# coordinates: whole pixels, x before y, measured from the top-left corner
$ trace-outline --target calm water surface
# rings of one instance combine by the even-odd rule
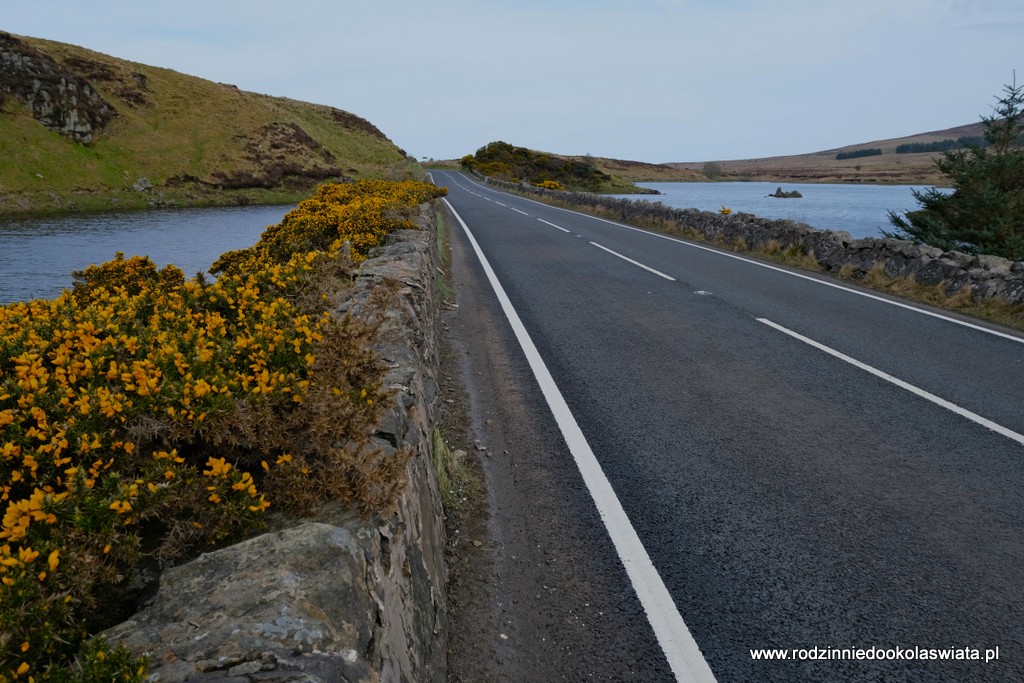
[[[767,218],[795,220],[823,230],[846,230],[855,238],[881,236],[881,229],[892,230],[887,211],[901,213],[919,208],[911,192],[925,187],[900,185],[825,184],[781,184],[783,191],[798,190],[803,198],[781,199],[767,196],[780,187],[780,183],[749,182],[678,183],[636,183],[640,186],[656,189],[663,194],[650,196],[618,195],[625,198],[658,201],[675,208],[695,208],[706,211],[718,211],[724,206],[736,212],[744,212]]]
[[[159,267],[172,263],[181,268],[188,277],[207,269],[223,252],[253,245],[267,226],[278,223],[293,205],[275,206],[177,209],[22,219],[0,220],[0,303],[37,298],[51,298],[72,285],[71,272],[114,258],[116,252],[121,251],[128,257],[135,255],[149,256]]]

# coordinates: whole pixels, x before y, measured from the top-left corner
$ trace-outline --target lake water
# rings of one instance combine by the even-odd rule
[[[53,298],[72,284],[71,273],[114,258],[116,252],[121,251],[128,257],[135,255],[149,256],[159,267],[172,263],[181,268],[188,277],[207,269],[223,252],[253,245],[267,226],[278,223],[293,205],[275,206],[176,209],[0,220],[0,303],[37,298]]]
[[[171,263],[181,268],[188,277],[207,269],[221,253],[253,245],[266,226],[278,223],[292,205],[279,206],[176,209],[22,219],[0,220],[0,303],[55,296],[72,285],[71,272],[112,259],[118,250],[128,255],[147,255],[161,267]],[[917,208],[910,186],[811,184],[783,184],[783,190],[799,190],[804,196],[798,199],[767,198],[780,184],[756,182],[709,182],[705,183],[639,183],[663,193],[649,196],[620,195],[633,200],[658,201],[673,207],[717,211],[723,206],[768,218],[792,219],[820,229],[846,230],[855,237],[880,236],[880,229],[889,229],[888,210],[900,212]]]
[[[717,212],[724,206],[735,212],[743,212],[766,218],[795,220],[823,230],[846,230],[854,237],[880,237],[882,229],[893,230],[888,218],[889,210],[901,213],[919,208],[911,191],[925,187],[898,185],[826,184],[745,182],[651,182],[637,185],[658,190],[662,195],[617,195],[624,198],[657,201],[674,208],[695,208],[700,210]],[[785,199],[767,197],[781,186],[784,191],[798,190],[804,197]]]

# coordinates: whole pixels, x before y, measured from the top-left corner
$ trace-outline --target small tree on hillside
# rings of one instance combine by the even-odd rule
[[[1024,86],[1017,86],[1015,78],[1013,85],[1006,85],[992,117],[983,117],[985,146],[971,144],[966,150],[945,151],[937,161],[938,169],[951,180],[954,191],[950,195],[933,188],[913,193],[921,208],[902,216],[890,210],[890,221],[898,230],[886,236],[916,240],[942,249],[993,254],[1016,260],[1024,260],[1024,150],[1021,146],[1024,133]]]

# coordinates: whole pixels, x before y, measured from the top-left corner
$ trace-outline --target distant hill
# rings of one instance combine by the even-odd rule
[[[664,165],[677,169],[697,172],[707,177],[708,170],[720,180],[755,180],[777,182],[846,182],[920,184],[929,185],[942,184],[945,179],[934,167],[938,151],[897,153],[897,148],[938,148],[943,141],[956,141],[966,138],[977,138],[983,134],[984,126],[979,122],[953,128],[853,145],[807,154],[739,160],[724,160],[668,163]]]
[[[703,172],[687,169],[681,169],[665,164],[655,164],[644,162],[598,157],[581,157],[576,156],[567,158],[578,160],[588,159],[600,170],[621,181],[630,183],[641,182],[681,182],[707,180]]]
[[[522,179],[534,183],[547,178],[561,182],[569,189],[618,193],[639,192],[636,182],[725,181],[813,182],[841,182],[848,183],[941,185],[948,180],[936,170],[935,161],[942,148],[955,147],[966,140],[977,142],[985,127],[979,122],[936,131],[851,145],[807,154],[737,160],[719,160],[655,164],[635,161],[588,156],[575,156],[530,150],[501,143],[490,143],[472,156],[482,165],[498,163],[488,174],[507,179]],[[590,169],[580,177],[573,176],[581,170]]]
[[[514,146],[497,140],[460,159],[460,165],[486,175],[508,181],[522,181],[534,184],[554,182],[568,190],[604,193],[646,193],[633,182],[644,180],[684,181],[704,178],[699,174],[662,165],[589,156],[572,156]]]
[[[0,214],[33,211],[196,204],[200,205],[292,201],[305,195],[314,184],[331,179],[405,175],[413,162],[376,127],[356,115],[336,108],[243,91],[232,85],[211,82],[166,69],[129,62],[75,46],[0,32],[0,210]]]

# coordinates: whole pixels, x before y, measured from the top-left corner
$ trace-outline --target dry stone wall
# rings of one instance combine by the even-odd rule
[[[786,250],[794,247],[813,256],[827,272],[845,271],[858,278],[879,267],[892,278],[912,278],[921,285],[942,285],[947,295],[954,295],[968,286],[972,300],[996,299],[1012,304],[1024,304],[1024,262],[1013,262],[997,256],[964,254],[891,238],[853,238],[846,231],[822,231],[794,221],[766,219],[743,213],[725,215],[693,209],[678,209],[654,202],[619,199],[586,193],[550,191],[521,183],[511,183],[478,176],[490,184],[522,193],[538,195],[575,206],[595,208],[613,219],[628,223],[655,225],[678,230],[694,230],[705,239],[728,245],[741,243],[750,249],[776,248]]]
[[[417,220],[424,229],[396,231],[377,255],[362,264],[356,278],[354,296],[336,314],[360,310],[375,289],[382,286],[396,292],[376,347],[392,366],[385,381],[397,397],[374,438],[385,449],[413,448],[415,453],[407,469],[408,484],[392,514],[365,519],[339,506],[329,507],[318,516],[204,555],[193,562],[167,570],[161,577],[157,592],[135,616],[103,634],[150,658],[151,681],[222,683],[272,682],[351,683],[366,681],[443,681],[446,675],[445,650],[447,639],[443,519],[432,455],[432,433],[438,411],[437,298],[434,279],[437,262],[432,210],[424,209]]]

